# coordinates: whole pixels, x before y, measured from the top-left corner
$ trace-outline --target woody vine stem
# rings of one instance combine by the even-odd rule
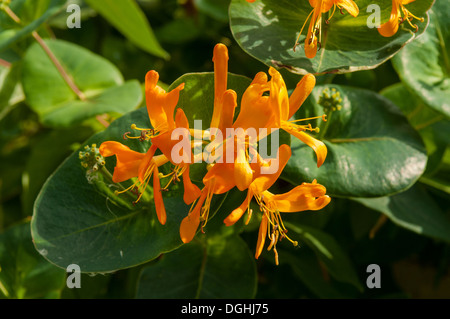
[[[64,80],[71,89],[77,96],[80,100],[85,101],[86,97],[82,91],[77,87],[73,80],[64,68],[51,50],[44,41],[35,30],[31,34],[39,44],[48,56],[59,72]],[[7,6],[2,8],[5,13],[14,21],[18,24],[22,24],[21,19]]]

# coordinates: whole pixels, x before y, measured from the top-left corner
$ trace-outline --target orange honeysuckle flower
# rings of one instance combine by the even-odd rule
[[[298,45],[298,41],[307,22],[311,16],[311,19],[306,37],[304,41],[304,47],[305,55],[309,58],[314,58],[319,47],[320,50],[321,42],[322,13],[328,12],[333,6],[333,11],[330,17],[326,21],[327,24],[334,14],[336,7],[343,13],[341,9],[345,9],[351,16],[356,17],[359,13],[359,9],[355,2],[351,0],[308,0],[313,9],[305,21],[297,38],[293,50]]]
[[[113,176],[113,181],[119,183],[134,177],[138,177],[137,181],[132,185],[126,189],[117,193],[119,194],[128,191],[133,191],[137,192],[138,196],[136,203],[140,200],[152,176],[153,176],[153,191],[155,206],[158,218],[161,224],[165,224],[166,220],[166,214],[161,191],[165,189],[161,189],[159,172],[158,167],[168,162],[170,157],[163,155],[153,156],[158,148],[154,143],[145,154],[133,151],[126,146],[118,142],[112,141],[105,141],[99,148],[100,153],[105,157],[116,155],[117,161]],[[178,102],[180,91],[184,88],[184,84],[180,85],[169,93],[157,85],[159,74],[153,70],[146,73],[145,86],[147,110],[150,122],[153,128],[139,128],[134,124],[130,125],[132,129],[141,131],[140,136],[130,136],[130,131],[124,134],[124,139],[138,139],[142,141],[152,139],[164,134],[167,132],[176,128],[176,123],[173,116],[175,108]],[[189,201],[191,196],[196,193],[195,186],[190,181],[189,177],[183,179],[184,185],[187,189],[185,200]],[[189,175],[189,170],[185,167],[176,167],[173,173],[171,181],[176,180],[185,172]]]
[[[237,97],[235,92],[227,89],[228,50],[224,44],[217,44],[214,49],[214,73],[215,93],[213,118],[211,122],[211,127],[219,128],[223,133],[226,128],[241,129],[245,132],[249,129],[256,129],[256,142],[265,135],[259,136],[259,129],[265,128],[269,129],[280,128],[297,137],[313,149],[317,156],[317,162],[318,168],[322,165],[328,153],[324,143],[308,135],[305,131],[315,131],[310,125],[299,125],[289,121],[294,114],[311,92],[315,85],[315,78],[312,74],[308,74],[303,77],[290,97],[288,97],[287,89],[280,73],[271,67],[268,72],[273,78],[269,81],[264,71],[257,73],[249,87],[245,91],[242,97],[240,111],[234,123],[233,120]],[[237,144],[244,143],[245,147],[237,147],[235,154],[235,165],[234,176],[237,188],[241,190],[247,189],[253,179],[253,172],[247,160],[248,156],[247,148],[249,141],[240,140]],[[265,96],[264,92],[270,92],[270,96]]]
[[[318,132],[318,128],[314,128],[309,124],[303,126],[296,123],[321,117],[325,120],[325,116],[290,121],[289,119],[294,115],[312,91],[316,82],[314,75],[310,74],[306,74],[297,85],[289,98],[286,85],[280,73],[272,67],[269,67],[269,73],[272,77],[270,81],[267,80],[267,76],[263,73],[258,73],[254,80],[242,97],[241,108],[240,112],[234,126],[238,126],[249,127],[249,125],[260,125],[260,127],[272,128],[280,128],[296,137],[309,146],[315,151],[317,158],[317,166],[320,167],[325,161],[327,154],[327,149],[325,144],[321,141],[314,138],[305,132],[312,131]],[[263,92],[270,92],[270,96],[263,96]],[[247,94],[250,96],[246,102],[245,98]],[[262,135],[257,138],[262,138]]]
[[[130,125],[132,129],[141,131],[140,136],[130,136],[128,131],[123,137],[133,139],[148,140],[167,131],[175,128],[174,115],[175,108],[178,102],[180,91],[184,89],[184,82],[170,92],[166,92],[164,89],[157,85],[159,78],[158,72],[152,70],[146,73],[145,84],[146,106],[149,118],[152,128],[139,128],[134,124]]]
[[[237,105],[237,96],[235,91],[231,90],[227,90],[228,62],[228,50],[226,46],[220,43],[215,46],[213,55],[214,69],[214,82],[215,92],[213,116],[211,122],[212,133],[214,136],[214,127],[224,134],[227,128],[236,128],[238,121],[233,125],[234,112]],[[233,175],[235,180],[236,186],[241,190],[246,189],[250,183],[252,178],[252,172],[247,161],[243,159],[246,149],[238,146],[235,152],[235,159]],[[224,136],[225,142],[220,143],[214,147],[220,149],[222,154],[226,153],[227,139],[230,137]],[[248,100],[248,95],[244,94],[242,103],[246,104]],[[234,146],[238,143],[245,143],[245,141],[237,141]],[[260,126],[251,126],[256,128]]]
[[[304,131],[313,131],[318,132],[318,128],[312,128],[310,124],[304,125],[300,125],[295,122],[315,119],[312,118],[289,121],[289,120],[297,111],[312,91],[316,82],[314,75],[307,73],[297,85],[290,97],[288,97],[287,88],[281,75],[278,71],[271,67],[268,72],[272,76],[271,85],[270,101],[275,112],[274,125],[284,130],[290,134],[296,137],[313,149],[316,154],[317,160],[317,167],[320,167],[324,162],[327,155],[327,149],[325,144],[321,141],[314,138],[306,133]],[[323,114],[322,119],[325,120],[325,116]]]
[[[127,146],[115,141],[107,141],[100,144],[99,152],[103,157],[116,156],[117,160],[113,175],[113,182],[118,183],[125,181],[134,177],[139,177],[131,186],[124,190],[116,193],[118,194],[133,190],[137,191],[138,197],[134,203],[139,201],[153,175],[153,192],[156,211],[159,222],[164,225],[166,221],[166,213],[162,198],[158,167],[163,165],[169,161],[164,155],[153,156],[157,148],[153,145],[145,154],[134,151]]]
[[[263,214],[259,232],[255,257],[257,260],[261,253],[265,242],[266,235],[269,234],[270,243],[269,250],[273,247],[277,265],[278,263],[278,257],[276,249],[276,243],[283,238],[286,238],[295,245],[298,244],[287,236],[287,230],[282,221],[280,212],[297,212],[307,210],[319,210],[326,206],[331,200],[329,196],[325,195],[326,189],[314,180],[313,183],[304,183],[288,192],[280,195],[275,195],[268,191],[278,178],[288,161],[291,155],[291,151],[290,147],[286,145],[282,145],[279,149],[275,162],[270,165],[276,164],[278,168],[276,172],[272,174],[264,174],[255,167],[255,177],[248,189],[247,196],[243,203],[228,216],[224,221],[227,226],[231,226],[241,218],[246,210],[250,220],[252,213],[250,206],[250,201],[254,197],[259,205]]]
[[[201,192],[201,195],[196,203],[192,205],[188,215],[183,220],[180,226],[180,236],[183,242],[186,243],[190,242],[194,237],[201,222],[203,222],[202,229],[208,221],[211,201],[214,194],[223,194],[230,190],[235,186],[234,179],[229,176],[233,176],[234,164],[232,163],[216,163],[211,165],[207,173],[203,179],[204,187]]]
[[[404,5],[411,3],[416,0],[392,0],[392,8],[390,17],[388,21],[383,24],[378,28],[378,32],[385,37],[390,37],[394,35],[398,30],[400,23],[407,21],[410,26],[415,29],[414,32],[418,32],[418,25],[412,24],[412,20],[416,19],[423,23],[424,19],[417,17],[407,10]],[[401,13],[403,13],[403,18],[401,14]]]

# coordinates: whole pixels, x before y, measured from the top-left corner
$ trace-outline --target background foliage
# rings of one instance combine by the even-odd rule
[[[403,28],[391,39],[381,38],[375,30],[365,29],[367,0],[356,1],[362,15],[355,20],[347,15],[336,18],[320,57],[311,61],[288,50],[311,8],[306,0],[293,3],[295,10],[286,10],[285,1],[260,0],[252,5],[243,0],[103,0],[69,1],[81,5],[81,29],[67,27],[66,0],[13,0],[9,8],[21,19],[19,24],[0,11],[0,298],[386,298],[450,298],[450,209],[449,34],[450,8],[447,0],[437,0],[426,14],[433,1],[417,0],[408,9],[425,19],[416,35]],[[244,194],[234,190],[214,200],[214,217],[192,243],[183,246],[178,234],[179,223],[190,208],[182,203],[180,189],[174,189],[165,199],[169,219],[165,228],[158,224],[152,206],[132,206],[125,198],[115,199],[103,176],[89,184],[78,158],[78,150],[89,144],[120,139],[131,123],[146,127],[148,120],[142,87],[146,72],[153,69],[160,73],[160,85],[169,88],[186,81],[179,103],[190,119],[209,119],[212,111],[212,73],[212,49],[220,41],[229,47],[229,84],[240,95],[257,72],[268,70],[268,65],[279,66],[289,90],[294,88],[304,71],[317,73],[317,87],[295,116],[302,118],[324,113],[318,99],[325,88],[337,90],[342,98],[341,109],[332,113],[328,122],[315,121],[322,131],[316,136],[324,141],[330,151],[324,165],[318,170],[311,150],[293,139],[289,141],[294,153],[275,189],[282,192],[316,177],[327,189],[333,200],[323,211],[298,213],[283,217],[301,248],[279,244],[280,266],[275,266],[272,252],[264,251],[258,261],[253,259],[258,223],[257,215],[245,228],[242,221],[226,228],[221,221],[242,202]],[[82,268],[81,289],[67,289],[65,268],[75,262]],[[366,288],[367,265],[375,263],[382,269],[381,289]],[[48,47],[78,87],[79,93],[70,89],[43,48]],[[390,13],[390,1],[380,1],[384,18]],[[144,151],[143,144],[129,142],[133,149]],[[201,179],[202,168],[198,170],[193,181]]]

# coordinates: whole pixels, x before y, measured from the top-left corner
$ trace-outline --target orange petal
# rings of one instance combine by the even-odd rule
[[[214,181],[214,187],[211,193],[217,194],[221,194],[226,192],[233,188],[235,184],[234,178],[230,178],[234,173],[234,163],[216,163],[207,173],[203,179],[204,186]]]
[[[234,114],[235,108],[237,105],[237,96],[236,92],[230,89],[231,90],[226,90],[223,95],[222,110],[222,112],[220,116],[220,121],[219,128],[223,134],[227,133],[226,132],[226,128],[231,128],[233,124]]]
[[[194,184],[192,182],[189,175],[190,170],[188,164],[187,167],[184,172],[182,178],[183,178],[184,194],[183,198],[185,203],[189,205],[195,201],[201,194],[201,190]]]
[[[258,238],[256,247],[255,258],[258,259],[261,253],[265,243],[265,240],[267,232],[268,219],[266,215],[267,214],[263,214],[258,234]]]
[[[289,114],[288,119],[290,119],[297,111],[310,94],[315,86],[316,82],[316,77],[312,74],[308,73],[299,81],[295,89],[291,95],[289,99]]]
[[[237,118],[233,125],[233,128],[241,128],[245,130],[251,127],[257,129],[266,127],[273,116],[274,110],[269,104],[269,96],[263,96],[263,93],[268,89],[268,84],[252,83],[245,91],[242,97],[240,110]]]
[[[399,5],[397,1],[398,0],[392,0],[392,8],[390,17],[388,21],[383,24],[378,28],[378,32],[383,36],[386,37],[390,37],[394,35],[398,31],[399,23],[399,18],[400,14]]]
[[[100,154],[105,157],[116,155],[117,160],[113,175],[113,182],[118,183],[130,179],[130,178],[138,176],[139,172],[139,167],[146,154],[133,151],[127,146],[115,141],[106,141],[101,144],[99,148]]]
[[[213,114],[210,127],[213,128],[218,128],[220,123],[220,119],[222,111],[222,103],[223,95],[227,88],[228,64],[228,51],[227,47],[223,44],[219,43],[214,48],[213,54],[214,70],[214,87],[215,89]]]
[[[184,87],[184,82],[168,93],[157,84],[159,78],[159,74],[156,71],[152,70],[147,73],[145,83],[146,101],[149,118],[153,127],[154,128],[160,131],[165,131],[176,126],[173,119],[174,111],[179,99],[180,92]]]
[[[159,174],[158,168],[155,165],[153,172],[153,191],[155,206],[156,211],[159,222],[163,225],[165,224],[167,219],[166,212],[162,196],[162,193],[160,185]]]
[[[317,160],[317,167],[320,167],[324,162],[326,158],[327,154],[327,148],[325,144],[321,141],[314,138],[308,134],[302,131],[291,130],[287,130],[288,132],[289,133],[293,135],[312,148],[316,154]]]
[[[335,2],[335,0],[322,0],[322,7],[321,12],[324,13],[329,11],[334,4]],[[318,7],[318,4],[317,5]]]
[[[285,193],[276,195],[268,194],[264,196],[267,202],[275,203],[277,209],[281,212],[296,212],[308,210],[319,210],[326,206],[331,201],[330,197],[326,195],[326,188],[322,185],[315,183],[304,183]]]
[[[278,112],[280,120],[288,120],[289,110],[289,99],[287,89],[284,81],[281,75],[277,70],[272,67],[269,68],[269,73],[272,77],[271,82],[270,92],[270,96],[269,100],[274,104],[270,106],[274,108],[275,110],[278,105]]]
[[[359,12],[359,9],[357,5],[354,1],[350,0],[335,0],[335,4],[336,4],[339,6],[344,8],[348,13],[354,17],[358,16]]]
[[[306,39],[310,39],[310,37],[309,32],[305,41],[304,48],[306,57],[310,58],[311,59],[315,57],[317,53],[317,37],[314,36],[314,38],[312,42],[310,43],[305,42],[307,41]]]
[[[157,148],[155,145],[152,145],[149,149],[145,155],[145,156],[141,162],[139,169],[138,177],[141,182],[143,182],[145,178],[146,173],[147,174],[153,159],[154,153],[156,152]]]
[[[241,205],[230,213],[224,220],[224,222],[226,226],[230,226],[236,223],[242,216],[248,208],[253,195],[252,191],[249,189],[247,193],[246,199],[244,201]]]
[[[190,213],[190,214],[183,219],[180,226],[180,237],[183,243],[187,243],[191,241],[194,237],[197,231],[198,227],[200,223],[200,214],[202,206],[205,200],[207,195],[207,191],[202,191],[202,194],[194,209]]]
[[[178,108],[175,117],[175,123],[177,128],[184,128],[189,129],[189,123],[187,118],[184,112],[181,108]]]
[[[317,21],[321,18],[322,10],[324,6],[324,0],[318,0],[314,1],[314,3],[310,1],[310,3],[314,8],[313,14],[309,25],[307,34],[304,43],[304,49],[306,57],[311,59],[315,57],[317,52],[317,38],[314,33],[315,33],[315,28]],[[328,6],[331,1],[326,1],[325,5]]]
[[[288,161],[291,155],[291,150],[289,146],[284,144],[279,147],[277,154],[277,159],[272,159],[270,165],[277,165],[273,167],[277,167],[276,171],[272,171],[271,173],[264,173],[264,170],[260,167],[259,169],[255,169],[255,178],[251,185],[251,188],[255,193],[260,194],[271,187],[279,177],[284,168]]]
[[[238,189],[242,191],[248,188],[252,182],[253,178],[253,172],[249,163],[246,158],[246,151],[244,145],[240,146],[238,144],[237,149],[237,154],[236,159],[234,165],[234,177],[235,183]]]

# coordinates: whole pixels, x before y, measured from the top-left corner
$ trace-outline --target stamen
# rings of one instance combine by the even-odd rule
[[[294,53],[296,48],[299,44],[298,42],[304,28],[307,22],[311,16],[314,11],[315,10],[312,10],[305,21],[295,42],[293,49]]]
[[[329,22],[333,16],[335,12],[336,8],[336,5],[333,6],[333,11],[330,17],[325,21],[327,23],[325,24],[329,24]]]
[[[324,116],[326,118],[326,114],[321,115],[323,116],[318,116],[306,118],[294,120],[292,121],[288,121],[291,123],[303,121],[307,121],[316,119],[320,118],[325,121],[326,121],[326,119],[324,120]]]

